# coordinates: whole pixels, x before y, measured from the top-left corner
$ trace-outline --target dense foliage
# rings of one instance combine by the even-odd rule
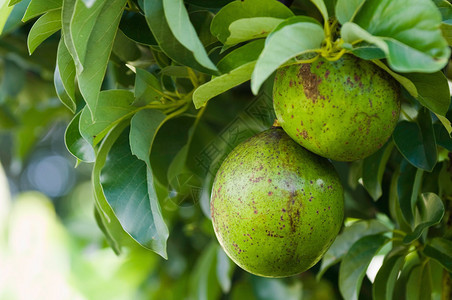
[[[3,75],[0,87],[0,128],[14,131],[16,155],[23,160],[47,125],[59,119],[71,119],[65,134],[66,146],[78,162],[92,164],[92,183],[95,195],[95,217],[111,247],[117,254],[148,250],[186,266],[177,270],[170,264],[161,263],[163,283],[160,297],[179,299],[189,291],[193,299],[215,299],[222,293],[240,299],[254,294],[257,299],[300,298],[301,286],[299,279],[273,280],[253,277],[236,268],[222,251],[214,237],[209,212],[210,191],[216,171],[226,155],[240,142],[271,126],[275,117],[272,104],[273,73],[280,67],[312,62],[319,58],[335,61],[345,54],[351,54],[373,63],[390,74],[400,85],[403,100],[400,119],[390,140],[375,154],[353,163],[333,162],[341,177],[345,192],[346,218],[343,229],[319,266],[301,276],[306,287],[310,275],[325,276],[337,284],[343,299],[357,299],[359,294],[369,296],[369,286],[361,290],[366,271],[373,258],[384,256],[383,263],[372,283],[373,299],[447,299],[451,293],[452,249],[452,155],[450,93],[445,73],[452,43],[452,6],[447,0],[297,0],[286,5],[275,0],[8,0],[0,0],[0,69]],[[55,90],[63,106],[52,98]]]

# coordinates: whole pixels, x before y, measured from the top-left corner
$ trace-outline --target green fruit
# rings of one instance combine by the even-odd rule
[[[268,277],[283,277],[298,274],[308,269],[318,262],[334,240],[341,227],[343,219],[343,189],[334,168],[329,161],[306,150],[296,143],[280,128],[272,128],[257,135],[237,146],[227,157],[218,171],[213,185],[211,201],[211,211],[214,229],[218,240],[229,257],[244,270],[257,275]]]
[[[276,115],[283,129],[297,142],[307,149],[319,155],[338,161],[351,161],[361,159],[370,155],[378,150],[390,137],[397,123],[400,111],[399,90],[391,76],[369,61],[362,60],[350,55],[344,55],[341,59],[331,62],[321,58],[310,64],[295,65],[283,68],[278,71],[275,78],[273,94],[274,108]]]

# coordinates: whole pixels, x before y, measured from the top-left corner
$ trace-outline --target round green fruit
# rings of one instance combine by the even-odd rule
[[[321,58],[310,64],[295,65],[279,69],[275,77],[273,93],[274,109],[280,124],[290,137],[307,149],[324,157],[339,161],[351,161],[361,159],[374,153],[386,142],[391,135],[397,123],[400,111],[399,89],[393,78],[386,72],[369,61],[362,60],[350,55],[344,55],[341,59],[331,62]]]
[[[254,274],[267,277],[285,277],[300,273],[308,269],[318,262],[334,240],[341,228],[344,212],[343,189],[337,174],[329,161],[306,150],[291,139],[282,128],[272,128],[249,139],[236,147],[227,157],[218,171],[213,186],[211,200],[211,212],[214,229],[219,242],[230,258],[243,269]]]

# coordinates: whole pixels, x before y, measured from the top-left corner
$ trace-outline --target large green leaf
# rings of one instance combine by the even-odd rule
[[[394,287],[400,271],[402,268],[404,263],[405,255],[395,255],[390,257],[384,261],[374,280],[372,288],[373,296],[373,300],[392,300],[393,296]]]
[[[281,23],[267,39],[265,47],[258,59],[251,78],[251,89],[255,95],[263,83],[272,73],[284,63],[290,59],[307,52],[320,48],[324,38],[324,33],[323,29],[320,25],[310,22],[306,22],[292,23],[289,18],[287,26],[285,22]]]
[[[443,203],[441,199],[436,194],[432,193],[423,193],[421,197],[421,201],[418,201],[418,205],[419,211],[416,218],[415,227],[412,233],[407,234],[403,240],[404,243],[408,244],[419,238],[426,229],[439,223],[442,219],[444,215],[445,211]]]
[[[249,0],[245,1],[235,1],[223,7],[215,16],[211,24],[211,31],[213,35],[217,37],[220,42],[225,43],[230,35],[229,29],[232,23],[240,19],[250,18],[265,17],[284,19],[291,17],[293,15],[292,11],[280,2],[272,0]]]
[[[163,257],[167,259],[166,248],[166,241],[168,237],[168,230],[162,216],[154,188],[152,182],[152,177],[149,179],[150,172],[145,163],[132,154],[129,142],[129,130],[124,130],[112,146],[108,154],[104,167],[102,168],[100,180],[106,199],[117,217],[123,228],[138,242],[144,247],[154,251]]]
[[[150,28],[162,51],[170,58],[179,63],[193,68],[200,71],[211,74],[216,74],[210,68],[206,68],[197,61],[192,51],[184,47],[173,34],[165,17],[165,14],[163,8],[163,0],[156,0],[154,1],[145,1],[143,9],[145,14],[146,20]]]
[[[191,51],[195,59],[204,67],[213,71],[217,71],[217,69],[208,56],[190,20],[184,4],[184,0],[163,0],[163,6],[165,15],[168,25],[176,39],[187,49]]]
[[[92,115],[86,106],[81,113],[80,122],[80,131],[82,136],[90,143],[94,145],[98,144],[104,136],[108,133],[110,129],[123,120],[131,117],[138,108],[131,105],[135,99],[132,92],[124,90],[107,90],[100,93],[95,109],[95,114]]]
[[[337,236],[335,240],[331,246],[325,254],[322,260],[319,272],[317,276],[319,278],[323,275],[328,268],[342,260],[349,250],[351,245],[352,245],[357,241],[364,236],[368,235],[372,235],[385,232],[390,229],[377,220],[370,220],[366,221],[362,220],[354,223],[350,227],[345,227],[342,233]]]
[[[81,135],[79,129],[79,124],[80,120],[81,112],[78,112],[74,117],[67,127],[65,133],[65,143],[68,150],[78,160],[86,162],[94,162],[96,158],[95,152],[93,148]]]
[[[140,244],[135,240],[125,231],[108,202],[105,196],[101,183],[101,172],[106,162],[110,150],[118,138],[123,132],[128,125],[128,122],[122,122],[113,129],[102,143],[97,154],[96,160],[93,168],[92,179],[94,191],[94,197],[96,202],[97,218],[98,223],[101,223],[101,228],[106,236],[109,243],[116,253],[121,253],[124,247],[131,249],[137,248],[137,247],[141,248]]]
[[[362,175],[363,185],[368,192],[370,194],[374,201],[378,200],[382,195],[382,191],[381,184],[386,165],[391,154],[394,146],[392,142],[387,143],[387,144],[374,154],[364,159],[363,164],[363,173]]]
[[[450,102],[450,94],[448,82],[443,72],[440,71],[428,74],[416,73],[412,73],[404,74],[404,76],[412,82],[415,86],[417,91],[417,95],[415,98],[424,106],[431,110],[433,112],[445,116],[449,108]]]
[[[63,9],[63,25],[62,30],[65,40],[66,45],[74,60],[76,68],[80,91],[84,98],[90,111],[94,115],[100,91],[115,38],[120,18],[126,2],[126,0],[97,0],[93,6],[88,9],[81,0],[69,0],[64,2]]]
[[[429,263],[425,262],[414,267],[411,271],[409,275],[408,280],[406,284],[406,299],[413,300],[418,300],[431,299],[432,284]]]
[[[35,17],[50,11],[58,9],[62,7],[63,0],[32,0],[30,3],[22,20],[25,22]]]
[[[386,54],[389,64],[394,71],[405,72],[425,72],[429,73],[437,71],[443,68],[448,60],[450,53],[447,43],[443,37],[439,28],[441,21],[441,16],[434,4],[430,1],[418,0],[413,1],[399,0],[367,0],[363,5],[353,21],[344,23],[341,29],[341,35],[346,43],[357,43],[362,40],[376,45]]]
[[[437,149],[431,116],[429,111],[425,109],[420,109],[416,122],[401,121],[396,127],[393,133],[393,138],[396,145],[402,155],[413,165],[418,168],[428,171],[432,171],[437,161]]]
[[[452,241],[443,238],[437,237],[428,242],[424,248],[423,253],[427,256],[432,258],[436,260],[445,268],[450,272],[452,272]]]
[[[353,300],[357,300],[360,288],[367,269],[373,257],[388,240],[385,236],[378,234],[363,237],[353,244],[343,259],[340,267],[339,276],[339,288],[342,296],[346,299]]]
[[[219,76],[214,78],[210,81],[202,85],[196,89],[193,95],[193,101],[197,109],[203,106],[212,98],[228,90],[249,80],[255,66],[256,62],[249,62],[235,69],[228,73]]]
[[[362,6],[364,4],[365,0],[338,0],[336,4],[335,13],[336,11],[336,17],[341,24],[345,24],[347,22],[351,22]]]

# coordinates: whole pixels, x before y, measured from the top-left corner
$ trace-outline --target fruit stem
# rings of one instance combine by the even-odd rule
[[[320,54],[318,54],[312,58],[303,60],[298,60],[297,58],[295,62],[290,62],[283,65],[280,67],[285,67],[293,65],[304,64],[312,63],[313,62],[317,60],[320,56]],[[322,50],[313,50],[316,52],[320,52]]]
[[[280,129],[281,125],[278,120],[279,119],[275,119],[273,124],[272,127],[274,128],[278,128],[279,127]]]

